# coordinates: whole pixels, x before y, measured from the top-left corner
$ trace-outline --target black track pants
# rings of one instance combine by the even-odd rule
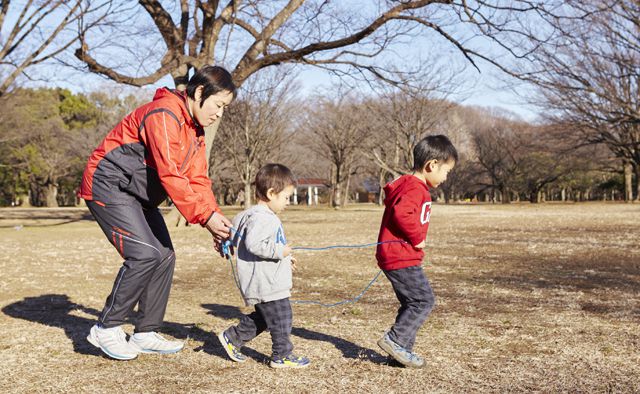
[[[103,204],[95,201],[86,201],[89,209],[107,237],[125,260],[115,280],[113,287],[98,321],[106,328],[122,325],[138,303],[139,318],[136,324],[135,332],[156,331],[162,324],[169,296],[175,263],[175,255],[169,234],[162,215],[157,208],[145,209],[137,202],[126,205]]]

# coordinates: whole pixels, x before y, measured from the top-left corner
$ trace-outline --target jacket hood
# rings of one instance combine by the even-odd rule
[[[177,96],[183,99],[184,99],[184,95],[183,93],[176,90],[165,87],[162,87],[157,89],[154,95],[153,100],[154,101],[170,96]]]
[[[184,119],[190,124],[194,126],[201,127],[197,121],[193,117],[187,108],[186,101],[186,93],[175,89],[171,89],[166,87],[162,87],[157,89],[153,97],[153,101],[157,101],[169,97],[178,98],[180,103],[180,107],[182,111]]]
[[[421,181],[413,175],[404,175],[388,183],[384,188],[385,196],[386,196],[384,201],[385,205],[395,200],[398,194],[408,188],[423,187],[428,190],[427,184]]]

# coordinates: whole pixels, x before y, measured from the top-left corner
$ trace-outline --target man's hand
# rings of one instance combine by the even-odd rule
[[[217,241],[214,237],[213,242],[214,248],[219,255],[223,258],[227,257],[223,251],[222,243],[226,241],[226,240],[221,241]],[[234,254],[234,248],[232,242],[229,246],[229,252],[232,257]]]
[[[215,241],[220,242],[230,237],[230,228],[232,227],[232,223],[224,216],[220,212],[215,212],[211,217],[205,226],[209,230],[213,236]]]
[[[420,250],[426,247],[426,240],[423,240],[422,242],[417,245],[413,246],[416,250]]]
[[[291,261],[291,265],[292,271],[296,271],[297,269],[297,265],[296,267],[297,260],[296,258],[292,256]]]

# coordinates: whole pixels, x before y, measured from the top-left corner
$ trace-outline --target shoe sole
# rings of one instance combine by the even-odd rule
[[[288,368],[293,369],[299,369],[309,367],[310,363],[300,365],[298,364],[282,364],[278,363],[270,362],[269,365],[271,368],[280,369],[284,369]]]
[[[224,339],[224,330],[217,335],[217,337],[222,347],[225,351],[229,358],[233,361],[237,362],[242,363],[246,361],[246,357],[245,359],[240,359],[236,357],[233,354],[227,347],[226,345],[226,341]]]
[[[420,365],[414,364],[409,361],[404,360],[397,356],[393,350],[390,345],[388,345],[384,339],[380,339],[377,343],[379,347],[389,354],[392,358],[406,367],[415,368],[420,368],[424,367],[424,363]]]
[[[115,354],[108,351],[100,345],[96,339],[90,334],[87,337],[88,342],[94,346],[98,348],[105,354],[111,358],[118,360],[125,361],[132,360],[136,358],[137,354],[133,356],[124,356]]]
[[[137,351],[139,352],[137,353],[152,354],[160,354],[164,355],[169,354],[173,354],[181,351],[184,347],[184,346],[178,349],[166,350],[156,350],[142,349],[138,347]],[[136,345],[131,345],[134,346],[138,346]]]

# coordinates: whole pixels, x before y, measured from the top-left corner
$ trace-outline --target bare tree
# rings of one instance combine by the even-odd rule
[[[342,207],[347,204],[350,179],[358,171],[358,163],[365,138],[367,138],[368,130],[362,126],[365,116],[365,109],[351,96],[346,94],[334,100],[327,98],[317,98],[308,112],[306,128],[310,136],[308,144],[318,155],[331,163],[330,174],[330,183],[331,193],[329,204],[334,207]]]
[[[447,94],[454,89],[455,83],[451,73],[442,72],[438,78],[428,76],[423,74],[422,82],[416,86],[405,85],[402,89],[398,89],[381,86],[376,90],[380,93],[379,97],[368,100],[364,103],[367,112],[359,126],[367,130],[367,137],[362,144],[362,153],[376,169],[369,172],[376,173],[381,191],[389,179],[410,172],[413,165],[413,148],[418,141],[429,134],[447,134],[449,128],[446,123],[448,114],[455,104],[445,99]],[[383,196],[381,192],[377,203],[382,204]]]
[[[476,160],[488,177],[489,183],[485,185],[499,191],[502,203],[510,203],[517,181],[522,169],[521,163],[523,146],[520,141],[522,134],[526,132],[526,124],[514,122],[510,120],[495,118],[486,125],[480,127],[474,132],[473,139],[476,150]]]
[[[636,180],[640,178],[640,63],[640,3],[634,0],[581,1],[570,0],[557,10],[546,11],[543,15],[547,23],[545,30],[553,32],[541,40],[540,34],[530,36],[528,61],[511,71],[512,75],[533,83],[540,87],[540,102],[546,109],[551,122],[568,124],[567,129],[573,131],[576,147],[588,144],[604,144],[626,166],[627,200],[632,200],[631,183],[631,172],[635,174]],[[636,190],[636,201],[640,201],[640,183]]]
[[[4,34],[0,38],[0,96],[6,94],[21,75],[27,75],[27,70],[43,63],[49,62],[79,41],[79,37],[87,33],[90,29],[99,25],[109,11],[110,1],[87,1],[79,0],[67,1],[59,0],[37,1],[31,0],[18,2],[9,0],[1,0],[0,5],[0,29]]]
[[[493,41],[502,42],[486,27],[488,23],[494,28],[506,29],[523,14],[536,14],[538,6],[529,1],[514,0],[515,5],[506,7],[482,1],[452,0],[378,0],[365,7],[354,7],[352,3],[321,0],[228,1],[223,3],[218,0],[169,2],[154,0],[138,0],[148,19],[142,18],[138,7],[132,5],[129,12],[116,13],[110,21],[111,30],[105,29],[99,34],[84,33],[74,55],[91,71],[107,77],[117,82],[138,86],[154,83],[170,74],[177,88],[184,88],[190,71],[212,63],[220,64],[232,70],[233,79],[239,87],[252,75],[264,68],[290,63],[315,66],[339,75],[368,80],[382,80],[392,84],[403,84],[414,71],[404,62],[399,73],[396,65],[383,66],[386,56],[395,56],[395,48],[421,36],[431,41],[443,39],[474,67],[477,58],[490,59],[491,54],[482,54],[483,46],[470,38],[475,34],[489,37]],[[218,127],[217,122],[206,131],[205,142],[209,155]],[[113,1],[122,9],[132,2]]]
[[[214,154],[224,157],[229,161],[235,173],[241,180],[244,185],[245,207],[251,206],[252,200],[252,191],[251,186],[257,171],[260,167],[268,162],[278,161],[283,150],[282,146],[292,132],[291,125],[291,118],[294,111],[294,94],[295,86],[292,82],[290,77],[273,72],[256,76],[250,79],[241,90],[240,97],[237,103],[230,107],[222,123],[218,137],[214,143]]]
[[[391,54],[396,45],[418,37],[443,38],[475,66],[474,57],[488,58],[471,47],[470,32],[456,27],[467,25],[482,27],[491,22],[494,28],[507,26],[518,14],[537,13],[537,7],[528,1],[516,0],[517,6],[499,7],[480,0],[471,4],[465,0],[427,0],[405,1],[379,0],[368,7],[356,7],[346,2],[330,2],[323,0],[280,0],[267,2],[234,0],[223,3],[217,0],[192,2],[187,0],[173,3],[154,0],[139,0],[139,4],[150,19],[140,18],[140,8],[134,6],[127,12],[114,13],[109,29],[95,34],[88,33],[81,36],[82,44],[74,53],[90,70],[120,83],[141,86],[153,83],[170,74],[178,90],[184,87],[191,69],[212,63],[222,64],[231,69],[235,82],[240,86],[253,74],[266,67],[290,63],[321,67],[337,74],[379,79],[396,84],[405,82],[411,71],[405,61],[402,74],[390,67],[382,66],[385,54]],[[215,134],[215,128],[207,136],[208,147]],[[481,28],[480,33],[499,40]],[[130,2],[115,2],[122,8]],[[114,51],[126,54],[114,58]]]

